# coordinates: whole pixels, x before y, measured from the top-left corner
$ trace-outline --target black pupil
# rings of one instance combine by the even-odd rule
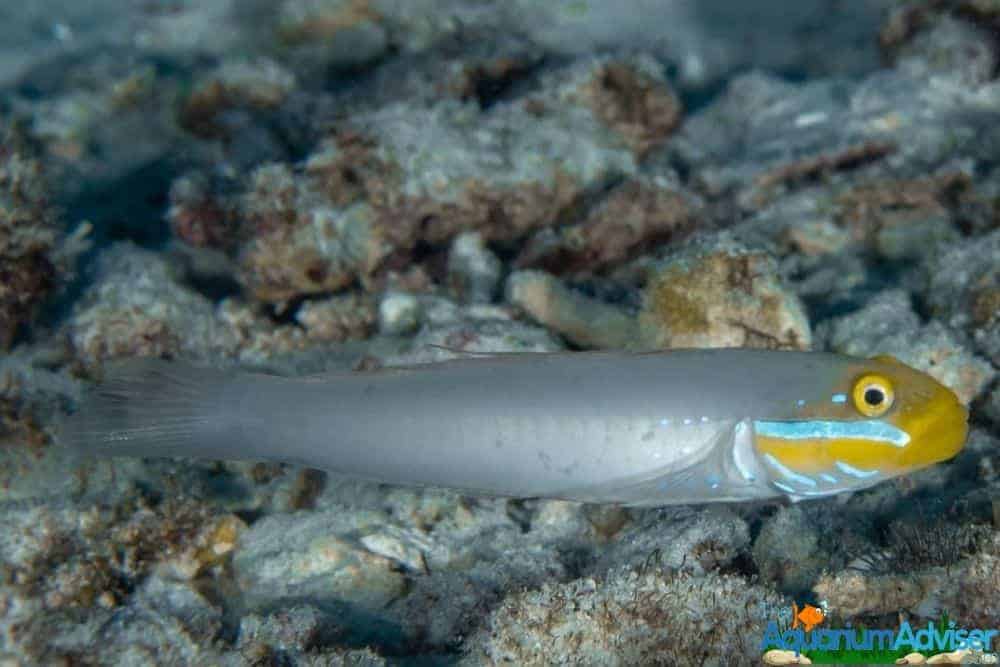
[[[872,388],[868,388],[864,394],[864,399],[867,404],[873,406],[878,406],[884,401],[884,393],[880,389]]]

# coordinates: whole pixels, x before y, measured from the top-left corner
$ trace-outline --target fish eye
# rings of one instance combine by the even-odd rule
[[[880,375],[865,375],[855,382],[853,392],[853,401],[856,409],[862,414],[869,417],[877,417],[886,413],[892,406],[894,399],[894,392],[891,384],[888,379]]]

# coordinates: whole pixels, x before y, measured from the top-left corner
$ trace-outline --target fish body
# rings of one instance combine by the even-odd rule
[[[548,498],[644,505],[753,500],[787,496],[795,500],[861,488],[954,456],[965,441],[967,413],[951,392],[928,376],[891,359],[862,359],[822,353],[718,349],[633,353],[624,352],[474,355],[440,363],[297,379],[202,369],[164,361],[132,361],[112,370],[107,381],[92,391],[64,427],[63,438],[72,446],[97,455],[166,456],[284,461],[394,484],[448,487],[475,494]],[[875,411],[865,400],[882,399]]]

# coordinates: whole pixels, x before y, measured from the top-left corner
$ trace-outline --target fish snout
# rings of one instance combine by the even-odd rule
[[[969,411],[958,399],[953,392],[942,387],[918,414],[906,420],[901,427],[910,435],[911,443],[905,448],[902,463],[906,468],[919,468],[950,459],[957,455],[963,449],[968,433],[968,425]]]

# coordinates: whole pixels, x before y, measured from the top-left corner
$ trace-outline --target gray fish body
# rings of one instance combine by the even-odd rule
[[[754,425],[808,419],[802,412],[828,410],[834,379],[853,372],[860,360],[833,354],[714,349],[635,354],[620,352],[540,354],[473,355],[442,363],[296,379],[209,370],[160,361],[130,362],[115,370],[84,402],[63,430],[62,439],[81,450],[99,455],[164,456],[285,461],[388,483],[448,487],[479,494],[654,505],[694,502],[752,500],[790,494],[787,482],[803,479],[773,461],[766,465],[755,446]],[[775,471],[789,478],[776,483]]]
[[[657,497],[676,497],[678,502],[724,499],[722,469],[702,471],[699,479],[691,478],[690,467],[711,457],[731,457],[739,424],[764,409],[770,391],[750,374],[720,379],[702,352],[663,355],[587,354],[523,355],[463,359],[417,367],[331,376],[309,381],[240,376],[222,410],[232,429],[212,441],[230,455],[252,444],[258,455],[393,483],[443,486],[496,495],[561,497],[589,501],[641,502],[636,493],[650,494],[642,483],[658,481]],[[752,489],[745,479],[732,480],[724,487],[741,490],[734,498],[778,495],[763,483]],[[721,400],[720,386],[739,393],[741,401]]]

